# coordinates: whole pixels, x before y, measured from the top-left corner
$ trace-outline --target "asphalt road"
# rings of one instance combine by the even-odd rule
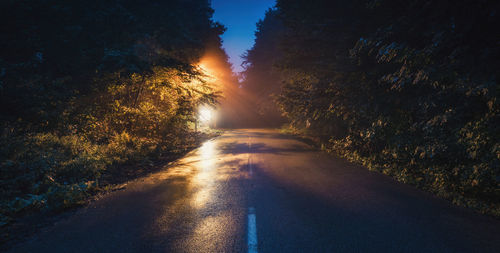
[[[314,150],[303,142],[270,130],[234,130],[206,143],[200,148],[161,171],[127,184],[125,189],[111,193],[52,226],[29,240],[13,248],[12,252],[500,252],[500,221],[460,208],[382,175]]]

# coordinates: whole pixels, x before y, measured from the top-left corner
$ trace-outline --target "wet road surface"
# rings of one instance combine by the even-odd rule
[[[275,131],[250,129],[227,131],[224,135],[206,142],[203,146],[161,171],[128,183],[125,190],[113,192],[52,226],[26,242],[13,248],[12,252],[500,252],[500,221],[462,209],[385,176],[314,150],[305,143]]]

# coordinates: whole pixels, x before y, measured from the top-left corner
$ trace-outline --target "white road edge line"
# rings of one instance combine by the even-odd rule
[[[250,207],[248,211],[248,253],[257,253],[258,251],[257,237],[256,224],[256,219],[255,208],[251,207]]]

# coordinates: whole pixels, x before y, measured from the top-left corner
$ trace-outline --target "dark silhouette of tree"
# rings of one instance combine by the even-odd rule
[[[443,1],[418,0],[408,1],[374,0],[365,1],[277,0],[277,10],[285,28],[280,50],[283,57],[279,64],[284,83],[277,103],[294,126],[319,137],[327,149],[394,177],[401,181],[414,184],[461,204],[478,208],[482,211],[500,215],[500,155],[500,116],[498,75],[500,50],[498,31],[498,16],[499,4],[494,1]]]

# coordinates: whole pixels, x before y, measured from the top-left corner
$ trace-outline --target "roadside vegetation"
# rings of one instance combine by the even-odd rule
[[[0,3],[0,88],[0,227],[5,228],[18,218],[34,212],[56,212],[84,203],[88,197],[119,182],[149,170],[156,163],[174,159],[197,145],[201,139],[209,135],[194,132],[197,111],[200,105],[215,105],[222,93],[217,81],[199,67],[199,63],[208,52],[219,57],[228,66],[226,53],[221,49],[220,36],[226,28],[210,19],[213,11],[206,0],[132,1],[85,1],[39,0],[13,1],[7,0]],[[9,236],[2,233],[2,241]]]
[[[420,0],[404,1],[386,0],[336,1],[314,0],[310,1],[292,0],[278,0],[276,8],[269,10],[265,18],[258,24],[256,44],[247,54],[246,85],[251,92],[254,79],[270,76],[276,81],[265,83],[273,93],[275,104],[290,123],[290,131],[312,136],[324,149],[410,184],[429,191],[458,205],[466,206],[491,215],[500,216],[500,89],[498,82],[500,49],[498,45],[498,26],[499,4],[493,1],[463,1],[457,2]]]

